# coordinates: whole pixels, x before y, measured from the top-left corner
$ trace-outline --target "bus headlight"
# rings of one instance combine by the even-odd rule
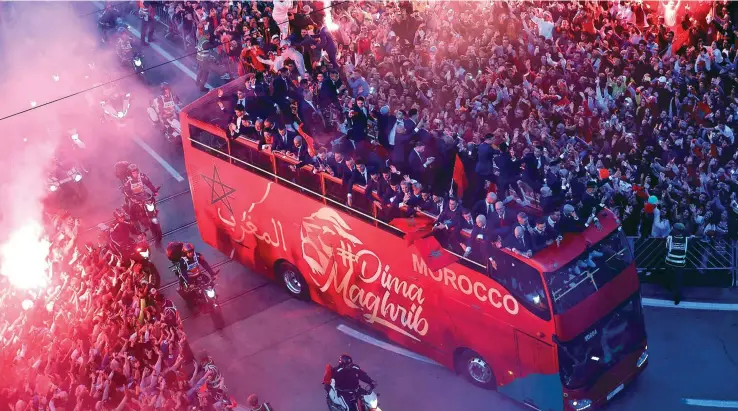
[[[205,290],[206,296],[209,298],[213,298],[215,297],[215,293],[214,289],[210,288],[209,288]]]
[[[637,362],[637,367],[639,368],[643,366],[647,360],[648,358],[648,353],[647,346],[645,350],[644,348],[644,351],[638,359]]]
[[[588,399],[581,399],[577,400],[569,400],[569,404],[573,409],[577,411],[581,411],[590,408],[592,404],[592,401]]]

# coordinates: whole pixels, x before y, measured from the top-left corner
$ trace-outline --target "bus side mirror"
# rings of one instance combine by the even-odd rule
[[[557,335],[555,334],[552,335],[552,340],[555,344],[560,345],[560,341]]]

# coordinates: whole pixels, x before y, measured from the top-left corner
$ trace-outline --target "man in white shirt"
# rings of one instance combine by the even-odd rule
[[[541,15],[540,8],[536,10],[537,16],[531,16],[531,20],[538,26],[538,34],[548,40],[552,39],[553,35],[554,23],[551,14],[548,12],[543,12],[543,19],[537,15]]]

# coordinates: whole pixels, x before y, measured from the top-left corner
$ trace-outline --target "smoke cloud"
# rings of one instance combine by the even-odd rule
[[[63,189],[50,193],[50,174],[77,166],[80,161],[95,161],[94,144],[84,141],[87,148],[83,154],[73,148],[72,134],[78,133],[82,138],[110,134],[110,126],[101,124],[100,88],[86,93],[81,91],[128,74],[115,54],[112,46],[100,45],[100,34],[96,26],[96,14],[89,15],[89,4],[69,2],[14,2],[12,19],[4,18],[0,27],[0,59],[3,63],[3,75],[0,79],[0,89],[4,91],[0,103],[0,133],[3,145],[0,151],[0,163],[3,167],[0,177],[0,244],[6,243],[17,232],[28,233],[27,226],[41,223],[44,219],[44,212],[56,212],[63,208],[74,212],[75,203],[68,204],[53,198],[62,194]],[[91,168],[112,170],[112,164],[99,164]],[[135,91],[148,97],[148,91],[141,87]],[[95,187],[87,187],[87,192],[92,192]],[[57,160],[64,166],[56,168]]]

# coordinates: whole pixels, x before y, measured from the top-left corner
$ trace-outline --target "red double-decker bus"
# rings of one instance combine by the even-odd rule
[[[491,260],[467,258],[442,248],[432,236],[417,235],[432,219],[422,214],[412,219],[383,220],[377,204],[356,185],[351,206],[346,205],[346,193],[341,181],[280,153],[261,151],[258,142],[243,138],[228,140],[213,111],[216,98],[210,93],[183,109],[181,116],[185,159],[199,230],[205,242],[256,271],[279,282],[295,297],[311,300],[376,329],[392,341],[443,364],[479,386],[497,390],[538,410],[580,410],[602,407],[646,368],[648,356],[638,279],[630,248],[615,216],[605,209],[599,214],[601,229],[591,226],[578,235],[566,234],[563,240],[527,258],[490,246]],[[225,86],[226,93],[234,92],[237,81]]]

